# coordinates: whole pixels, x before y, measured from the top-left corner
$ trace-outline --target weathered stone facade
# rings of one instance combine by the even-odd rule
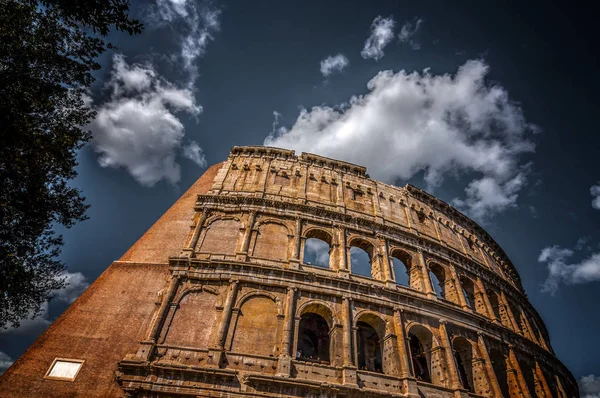
[[[295,155],[292,151],[265,147],[234,147],[227,161],[210,169],[188,193],[137,244],[107,271],[156,263],[146,277],[137,275],[129,281],[140,288],[131,308],[133,321],[115,325],[109,311],[103,313],[87,291],[73,306],[82,311],[96,311],[102,324],[129,329],[120,346],[106,355],[119,359],[96,366],[100,381],[109,372],[115,378],[93,390],[80,387],[96,374],[83,366],[75,381],[28,380],[43,377],[46,368],[35,369],[33,362],[49,363],[58,356],[93,362],[101,347],[111,347],[110,334],[95,337],[98,351],[64,347],[62,352],[43,349],[67,333],[66,325],[77,325],[78,314],[69,310],[40,339],[42,347],[33,346],[0,380],[0,388],[10,392],[35,391],[43,396],[113,396],[158,397],[186,396],[218,397],[389,397],[575,397],[579,395],[573,377],[554,355],[544,323],[527,300],[517,272],[502,250],[483,229],[447,204],[410,185],[400,188],[369,179],[363,167],[310,154]],[[116,290],[102,276],[89,290],[107,289],[112,300],[129,302],[136,289]],[[310,265],[305,257],[311,239],[328,247],[320,265]],[[370,277],[355,273],[355,247],[368,253]]]

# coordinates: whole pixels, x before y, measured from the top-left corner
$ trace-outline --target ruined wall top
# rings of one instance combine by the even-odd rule
[[[519,275],[505,253],[489,234],[475,222],[445,202],[410,184],[399,187],[377,181],[370,178],[365,167],[317,155],[306,153],[297,156],[293,150],[262,146],[234,146],[227,160],[222,166],[208,194],[257,197],[318,207],[322,209],[368,219],[377,223],[405,230],[422,238],[437,241],[461,255],[492,269],[524,294]]]

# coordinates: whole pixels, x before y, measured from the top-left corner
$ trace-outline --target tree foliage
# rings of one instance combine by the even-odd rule
[[[142,26],[138,21],[129,18],[129,2],[125,0],[0,0],[0,327],[18,326],[20,319],[39,314],[43,303],[51,298],[53,291],[64,286],[65,282],[61,275],[66,267],[58,258],[63,238],[52,231],[59,224],[68,228],[85,218],[86,205],[80,191],[67,184],[77,175],[76,153],[91,137],[86,127],[95,114],[86,101],[86,93],[93,81],[92,72],[100,67],[95,58],[111,45],[102,39],[112,28],[132,34],[140,34]]]

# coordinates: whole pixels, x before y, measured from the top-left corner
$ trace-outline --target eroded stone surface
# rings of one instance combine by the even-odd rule
[[[574,397],[579,395],[572,375],[554,356],[543,321],[526,299],[518,274],[502,250],[481,227],[445,203],[412,186],[395,187],[370,179],[364,167],[308,154],[295,155],[292,151],[262,147],[234,147],[227,161],[209,169],[121,259],[113,264],[0,379],[1,396],[26,396],[169,397],[173,396],[280,397],[467,397]],[[56,356],[86,361],[73,383],[43,379],[46,371]],[[367,276],[359,275],[358,248],[365,251]],[[321,245],[307,245],[307,239],[320,239]]]

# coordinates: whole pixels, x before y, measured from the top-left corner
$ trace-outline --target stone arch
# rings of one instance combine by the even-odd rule
[[[439,298],[447,299],[448,293],[448,283],[451,279],[447,272],[446,268],[440,264],[436,262],[430,262],[428,265],[430,278],[430,282],[434,291]]]
[[[290,231],[286,223],[280,220],[270,218],[261,221],[256,224],[254,235],[254,241],[252,255],[254,257],[280,261],[285,261],[289,259],[290,236]]]
[[[409,352],[412,365],[413,375],[418,380],[438,385],[444,385],[445,369],[443,355],[433,332],[428,326],[418,323],[411,323],[407,325],[407,334],[409,345]]]
[[[332,310],[324,303],[316,300],[312,300],[304,304],[298,308],[296,349],[295,358],[300,360],[319,363],[323,362],[328,364],[332,362],[332,355],[333,339],[331,333],[333,322]]]
[[[245,302],[253,297],[257,297],[260,296],[265,297],[270,299],[277,304],[279,302],[279,298],[271,292],[260,290],[251,291],[244,294],[237,299],[237,304],[234,308],[240,309]],[[280,310],[278,306],[278,315],[281,315]]]
[[[490,303],[492,312],[494,317],[500,322],[504,324],[502,313],[501,298],[499,294],[495,290],[488,287],[486,291],[487,296]]]
[[[324,267],[331,268],[332,261],[333,235],[330,233],[319,227],[310,227],[304,231],[302,238],[302,263]],[[308,261],[309,259],[313,261]]]
[[[463,296],[464,297],[468,307],[472,309],[473,311],[477,311],[476,294],[476,283],[469,277],[463,274],[459,275],[459,280]]]
[[[357,355],[357,364],[359,370],[365,370],[373,372],[390,373],[390,366],[384,359],[384,339],[386,335],[387,323],[377,314],[371,311],[364,310],[356,315],[354,322],[356,329]]]
[[[297,317],[300,317],[306,313],[315,313],[321,316],[325,319],[327,323],[329,328],[332,328],[335,322],[333,316],[334,312],[328,303],[320,300],[309,300],[298,307],[296,314]]]
[[[392,267],[394,274],[394,279],[397,284],[412,288],[415,288],[419,281],[419,272],[416,266],[413,265],[413,258],[407,251],[397,248],[390,249],[390,259],[392,263]]]
[[[176,308],[172,318],[166,327],[164,340],[164,344],[187,347],[192,347],[198,349],[208,349],[212,341],[214,332],[214,327],[217,323],[217,312],[216,308],[219,296],[209,291],[204,291],[200,288],[194,288],[183,292],[178,299]]]
[[[274,296],[265,292],[255,292],[255,294],[248,294],[242,297],[239,302],[240,306],[234,310],[238,313],[237,314],[233,328],[233,336],[231,344],[231,351],[264,356],[276,356],[278,353],[278,337],[280,333],[280,322],[278,318],[278,309]]]
[[[378,270],[375,266],[376,245],[369,240],[362,237],[354,237],[348,241],[348,250],[349,266],[351,273],[372,278],[379,274]],[[362,252],[366,253],[368,260],[364,255]]]
[[[235,216],[226,216],[218,215],[213,217],[206,222],[202,236],[198,246],[198,251],[213,254],[235,254],[238,247],[238,243],[241,232],[242,225],[239,218]]]

